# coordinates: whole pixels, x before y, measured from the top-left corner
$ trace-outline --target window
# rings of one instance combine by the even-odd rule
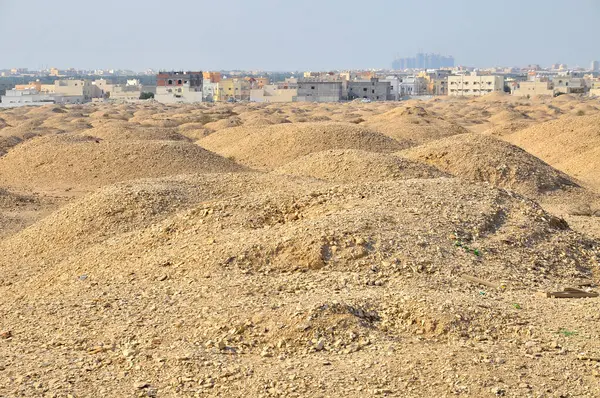
[[[182,84],[182,80],[178,80],[177,84],[181,85]]]
[[[372,90],[372,94],[376,93],[375,92],[375,90]]]
[[[311,89],[314,90],[315,88],[315,86],[311,86]]]
[[[168,81],[168,85],[172,85],[173,83],[173,81],[169,79]]]
[[[367,88],[363,88],[363,91],[366,92],[367,92]]]

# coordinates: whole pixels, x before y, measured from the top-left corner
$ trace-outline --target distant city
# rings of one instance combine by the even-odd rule
[[[206,102],[291,102],[392,101],[439,96],[480,96],[498,92],[524,97],[541,96],[555,96],[565,94],[600,96],[600,62],[591,60],[589,68],[573,67],[559,63],[546,67],[539,66],[475,68],[457,65],[453,56],[430,53],[419,53],[412,57],[395,57],[389,69],[281,72],[231,70],[227,71],[159,71],[148,69],[143,71],[98,69],[88,70],[49,68],[38,70],[19,68],[0,70],[0,107],[53,104],[81,104],[91,102],[125,102],[156,101],[168,104]]]
[[[455,66],[454,56],[443,56],[439,54],[432,54],[418,53],[415,57],[401,58],[396,58],[392,63],[392,69],[395,70],[418,69],[428,69],[451,68]]]

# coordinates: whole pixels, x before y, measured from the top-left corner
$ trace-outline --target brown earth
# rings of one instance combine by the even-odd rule
[[[401,103],[160,105],[155,103],[116,105],[52,106],[0,110],[0,396],[295,397],[457,397],[599,397],[600,298],[551,299],[535,293],[570,288],[599,291],[600,204],[594,172],[598,105],[595,101],[572,96],[526,99],[494,95],[471,100],[445,98]]]

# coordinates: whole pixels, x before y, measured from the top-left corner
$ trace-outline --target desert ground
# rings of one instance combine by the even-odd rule
[[[570,96],[524,99],[495,94],[474,99],[440,98],[424,101],[323,104],[214,104],[166,106],[156,103],[28,107],[0,110],[0,397],[600,397],[600,297],[554,298],[548,291],[588,296],[600,291],[600,101]]]

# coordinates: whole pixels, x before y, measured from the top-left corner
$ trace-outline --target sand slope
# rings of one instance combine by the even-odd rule
[[[4,185],[21,186],[54,187],[78,187],[99,186],[114,182],[147,177],[154,177],[187,173],[240,171],[242,167],[232,162],[191,143],[179,141],[107,141],[88,136],[70,135],[59,135],[34,138],[14,148],[0,159],[0,180]]]
[[[600,115],[590,116],[566,116],[560,119],[533,126],[504,137],[508,141],[521,147],[555,167],[583,181],[596,189],[600,189]]]
[[[404,146],[397,141],[362,127],[348,124],[324,122],[320,123],[282,124],[263,127],[239,127],[222,130],[198,141],[200,145],[223,156],[231,158],[242,164],[255,168],[267,170],[275,168],[310,153],[331,149],[356,149],[374,152],[392,152],[400,149]]]
[[[517,147],[495,138],[474,133],[470,133],[446,138],[403,151],[402,155],[409,158],[425,162],[454,175],[470,180],[488,182],[496,186],[514,190],[526,195],[534,195],[578,186],[576,182],[565,174],[555,169],[532,155]]]
[[[347,150],[331,150],[312,153],[301,157],[276,169],[274,173],[311,177],[333,181],[350,183],[400,179],[425,178],[433,178],[449,176],[437,169],[422,163],[416,162],[390,154],[349,149]]]

